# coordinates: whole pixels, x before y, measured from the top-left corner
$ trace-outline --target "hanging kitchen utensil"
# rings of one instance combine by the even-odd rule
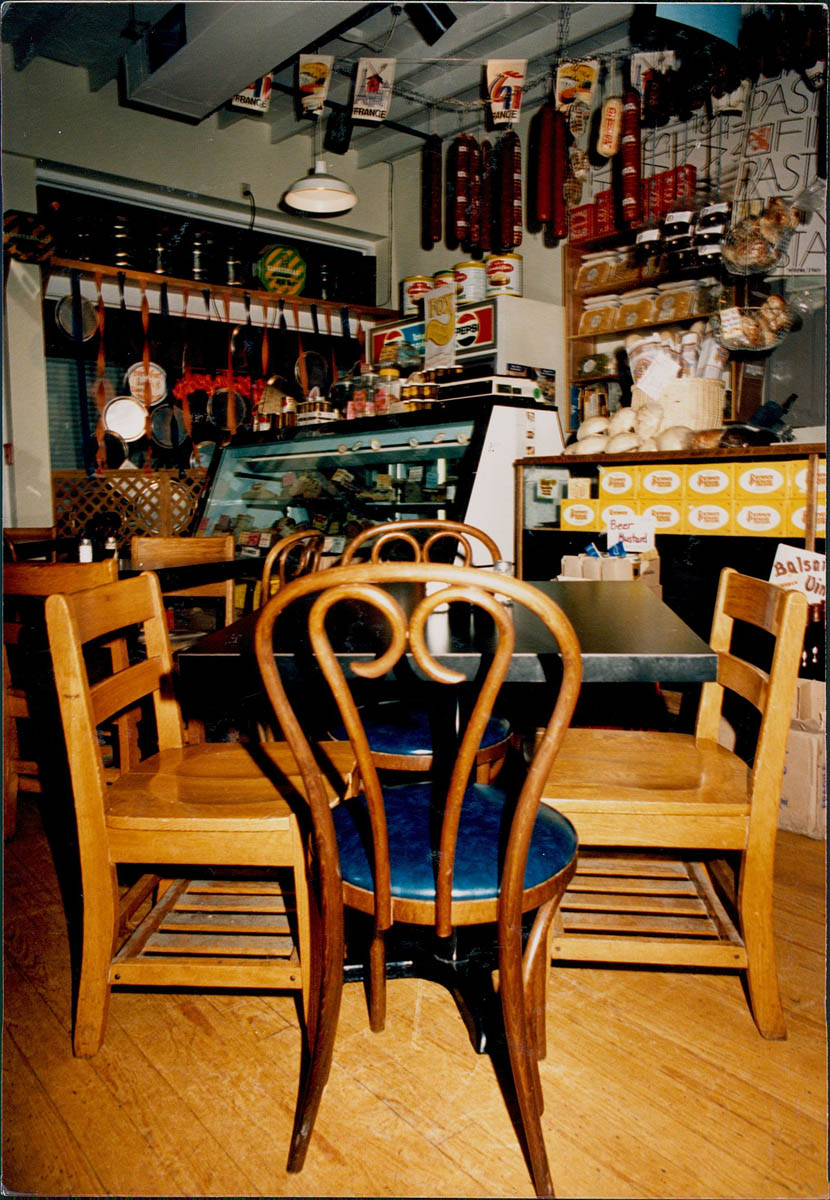
[[[106,404],[103,414],[104,427],[107,432],[116,434],[128,444],[141,440],[147,432],[148,414],[142,401],[131,395],[116,396]]]
[[[110,470],[120,469],[128,459],[128,452],[126,444],[123,438],[114,432],[105,430],[102,435],[101,442],[103,457],[103,462],[105,469]]]
[[[160,404],[154,408],[152,416],[152,439],[156,445],[164,449],[176,449],[180,447],[188,436],[185,420],[181,409],[171,404]]]
[[[97,321],[99,332],[99,340],[96,367],[95,399],[98,412],[98,417],[95,434],[97,445],[96,461],[98,470],[103,470],[106,465],[106,456],[104,440],[103,410],[108,399],[105,375],[106,363],[104,334],[105,330],[105,308],[102,291],[102,277],[100,273],[96,273],[95,279],[97,292]]]
[[[88,299],[79,296],[79,311],[80,315],[77,332],[75,326],[73,314],[73,297],[71,293],[61,298],[55,309],[55,317],[58,327],[69,337],[74,341],[84,342],[91,340],[98,328],[98,319],[95,307]]]
[[[298,358],[295,367],[295,377],[300,385],[302,392],[303,399],[307,398],[309,391],[309,382],[304,353],[301,333],[299,307],[295,300],[292,306],[297,337]]]
[[[165,371],[156,363],[150,362],[146,371],[142,361],[134,364],[126,371],[125,380],[129,393],[143,402],[148,395],[150,407],[162,402],[167,397],[167,379]]]
[[[307,396],[316,387],[322,396],[328,389],[330,376],[329,365],[325,357],[316,351],[301,351],[295,367],[295,378]]]
[[[267,298],[262,300],[263,320],[262,337],[260,351],[261,374],[263,379],[267,379],[270,357],[269,334],[269,301]]]
[[[216,452],[216,443],[211,441],[203,441],[194,444],[190,459],[190,464],[193,469],[208,468]]]
[[[82,456],[87,474],[92,475],[94,470],[96,447],[91,434],[86,379],[86,370],[82,348],[84,315],[80,286],[80,276],[78,270],[71,270],[70,277],[71,316],[72,314],[71,334],[75,347],[76,380],[77,380]],[[95,309],[86,301],[89,307],[95,315]],[[95,320],[97,329],[97,314]]]
[[[251,406],[249,400],[236,390],[230,390],[225,387],[221,387],[212,393],[207,406],[207,412],[209,419],[218,429],[232,433],[241,425],[247,424],[251,415]]]
[[[334,344],[332,333],[331,309],[327,306],[325,310],[326,317],[327,331],[331,368],[331,382],[333,386],[338,381],[338,372]]]
[[[234,350],[236,337],[238,336],[238,328],[232,325],[230,319],[230,301],[227,293],[224,298],[225,310],[225,318],[229,328],[229,334],[227,352],[225,400],[225,422],[221,427],[226,428],[232,437],[236,432],[238,423],[238,407],[234,398],[238,394],[232,391]],[[214,393],[212,400],[218,393]]]

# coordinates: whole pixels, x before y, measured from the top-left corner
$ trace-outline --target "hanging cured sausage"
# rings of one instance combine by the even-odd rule
[[[431,249],[442,238],[442,140],[436,135],[430,135],[425,142],[422,153],[422,248]]]
[[[520,139],[514,130],[510,130],[503,135],[498,144],[499,154],[499,206],[498,221],[500,249],[506,251],[517,248],[521,244],[523,235],[521,147]]]
[[[486,139],[480,143],[480,227],[479,244],[480,250],[484,253],[490,252],[493,246],[492,231],[493,209],[493,198],[495,175],[495,164],[492,144]]]
[[[468,229],[466,243],[467,250],[471,253],[476,253],[480,250],[481,236],[481,149],[475,138],[468,136],[468,187],[469,191],[468,214]]]
[[[570,164],[568,148],[568,140],[567,119],[563,111],[553,112],[551,153],[552,161],[552,181],[550,231],[553,238],[560,239],[566,237],[568,230],[567,211],[564,190],[566,182],[570,175]]]
[[[549,102],[541,108],[535,118],[535,132],[537,143],[537,152],[535,156],[536,174],[533,183],[533,199],[532,216],[539,225],[547,224],[552,217],[553,181],[553,135],[555,109]]]
[[[641,105],[639,92],[630,86],[624,93],[623,99],[621,144],[622,166],[621,176],[622,190],[622,214],[625,224],[630,228],[638,227],[642,221],[641,152],[641,138],[640,131]]]

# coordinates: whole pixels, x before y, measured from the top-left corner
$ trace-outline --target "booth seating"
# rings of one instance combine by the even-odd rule
[[[256,630],[256,655],[269,700],[302,772],[314,834],[321,920],[319,1055],[309,1107],[315,1113],[328,1073],[335,1039],[343,977],[343,903],[368,916],[374,930],[369,952],[370,1025],[376,1031],[385,1026],[386,934],[398,923],[407,923],[427,944],[437,937],[450,952],[456,927],[497,925],[499,996],[523,1139],[537,1196],[554,1195],[540,1120],[543,1102],[538,1059],[544,1055],[545,992],[549,966],[547,935],[558,901],[575,867],[577,843],[571,823],[539,804],[541,787],[550,770],[574,708],[581,681],[581,656],[574,630],[558,606],[532,585],[485,571],[425,562],[352,565],[315,573],[288,584],[261,611]],[[384,616],[389,638],[374,661],[353,661],[352,672],[377,684],[404,654],[411,653],[436,687],[454,687],[463,677],[429,657],[420,630],[421,615],[444,602],[472,607],[494,622],[495,642],[476,683],[477,693],[468,724],[460,730],[450,774],[419,775],[401,787],[382,783],[365,727],[329,638],[328,617],[336,621],[338,607],[358,601]],[[563,659],[563,677],[554,710],[529,771],[516,777],[505,769],[495,784],[472,783],[477,752],[492,708],[511,661],[514,638],[512,611],[498,596],[528,607],[553,634]],[[273,633],[276,620],[296,602],[303,613],[313,599],[306,623],[308,642],[340,711],[362,779],[362,791],[332,808],[324,791],[314,751],[293,709],[275,663]],[[416,606],[409,623],[388,585],[431,585],[448,586]],[[523,948],[523,918],[536,913]],[[491,974],[482,973],[492,991]]]
[[[573,820],[580,840],[580,863],[555,922],[552,943],[553,961],[737,969],[745,973],[752,1012],[760,1033],[767,1038],[786,1037],[775,963],[772,919],[774,855],[787,734],[793,707],[807,612],[805,596],[726,568],[721,574],[710,643],[718,656],[718,681],[703,684],[694,734],[571,728],[542,790],[544,801]],[[760,726],[751,766],[717,741],[725,689],[744,699],[760,716]],[[750,661],[735,640],[747,626],[767,632],[774,649],[769,670]]]

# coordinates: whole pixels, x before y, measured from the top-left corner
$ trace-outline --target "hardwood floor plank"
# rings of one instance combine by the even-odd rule
[[[54,1104],[10,1034],[4,1031],[3,1045],[2,1124],[2,1182],[4,1192],[40,1195],[100,1195],[103,1189],[100,1179],[92,1168],[83,1149],[68,1127],[59,1107]]]
[[[144,1195],[529,1196],[532,1187],[493,1061],[475,1054],[453,996],[431,981],[389,980],[386,1030],[371,1034],[362,985],[346,986],[333,1064],[303,1173],[287,1176],[285,1164],[296,1098],[301,1040],[295,995],[118,992],[113,995],[106,1041],[91,1061],[71,1056],[68,929],[35,806],[22,803],[20,833],[6,848],[3,1182],[8,1189],[39,1195]],[[555,966],[548,980],[547,1058],[540,1066],[545,1103],[544,1130],[558,1197],[645,1198],[826,1198],[825,845],[784,833],[779,838],[775,892],[777,947],[789,1039],[770,1043],[758,1035],[736,974]]]

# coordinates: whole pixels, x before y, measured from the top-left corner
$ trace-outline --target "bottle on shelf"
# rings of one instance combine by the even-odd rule
[[[87,535],[81,538],[79,545],[78,561],[82,563],[91,563],[93,560],[93,546],[92,541]]]
[[[826,676],[826,612],[825,601],[817,602],[808,606],[808,617],[801,659],[800,677],[808,679],[824,680]]]

